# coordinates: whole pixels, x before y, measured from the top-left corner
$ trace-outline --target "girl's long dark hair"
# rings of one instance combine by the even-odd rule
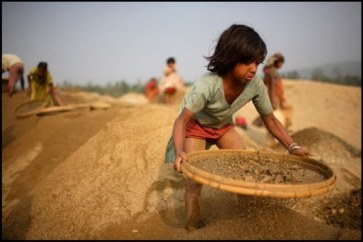
[[[217,73],[219,76],[223,76],[230,70],[238,63],[243,63],[248,64],[254,62],[260,63],[264,60],[267,53],[267,49],[265,43],[254,29],[245,25],[241,25],[233,24],[221,34],[217,44],[213,56],[205,57],[209,62],[207,68],[209,71]]]

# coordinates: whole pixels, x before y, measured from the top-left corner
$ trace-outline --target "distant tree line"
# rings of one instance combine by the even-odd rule
[[[137,93],[144,93],[145,84],[139,81],[135,84],[128,84],[125,80],[121,80],[115,83],[109,83],[103,86],[95,84],[90,82],[85,85],[74,85],[65,80],[62,86],[65,89],[75,89],[90,92],[95,92],[104,95],[109,95],[115,97],[119,97],[125,94],[130,92]],[[296,70],[287,72],[281,72],[282,79],[283,78],[295,80],[302,79],[309,79],[322,82],[326,82],[347,85],[357,86],[361,86],[361,76],[349,75],[342,76],[338,68],[334,68],[334,77],[329,77],[323,73],[323,71],[319,68],[317,68],[312,71],[310,78],[302,77]],[[186,81],[185,85],[191,85],[192,83]]]
[[[360,76],[352,75],[348,75],[342,76],[338,68],[334,68],[334,77],[329,77],[323,73],[323,71],[319,68],[317,68],[313,70],[309,79],[322,82],[326,82],[339,84],[357,86],[361,86],[361,78]],[[289,72],[281,73],[281,77],[288,79],[303,79],[299,74],[297,71],[291,71]]]
[[[119,97],[125,94],[130,92],[137,93],[144,93],[144,87],[145,85],[139,82],[135,84],[128,84],[126,81],[122,80],[115,83],[109,83],[103,86],[95,84],[93,84],[90,82],[85,85],[75,85],[71,84],[67,81],[64,81],[63,86],[64,89],[75,89],[88,92],[94,92],[98,93],[102,95],[109,95],[115,97]]]
[[[138,93],[143,94],[145,89],[145,84],[140,81],[139,81],[135,84],[129,84],[124,80],[122,80],[115,83],[107,83],[109,84],[103,86],[94,84],[91,82],[89,82],[85,85],[76,85],[72,84],[67,81],[64,81],[62,87],[65,90],[69,89],[68,90],[72,89],[84,91],[89,92],[94,92],[98,93],[102,95],[109,95],[115,97],[119,97],[127,93]],[[185,85],[188,86],[194,84],[191,82],[185,82]]]

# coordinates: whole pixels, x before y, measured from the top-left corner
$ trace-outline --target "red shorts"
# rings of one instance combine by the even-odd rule
[[[232,125],[234,124],[230,124],[223,127],[219,129],[217,128],[206,127],[202,127],[196,120],[192,119],[187,123],[186,128],[185,138],[194,138],[205,139],[210,142],[214,143],[216,141],[228,131],[235,126]]]
[[[174,87],[169,87],[165,89],[164,92],[166,94],[174,94],[176,92],[176,88]]]

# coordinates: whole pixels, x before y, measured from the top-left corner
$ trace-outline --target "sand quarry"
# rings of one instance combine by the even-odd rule
[[[361,240],[361,88],[302,80],[285,80],[285,93],[287,99],[294,109],[292,123],[289,131],[296,142],[309,148],[314,154],[313,158],[331,167],[337,176],[336,188],[329,193],[309,198],[270,198],[235,194],[206,186],[203,187],[201,198],[201,212],[208,226],[189,233],[184,228],[184,176],[174,171],[171,166],[163,163],[164,151],[178,111],[178,104],[169,107],[162,103],[149,103],[143,95],[130,93],[118,98],[73,90],[63,90],[60,95],[66,104],[76,104],[98,102],[110,104],[110,108],[90,110],[86,108],[40,116],[36,115],[21,119],[15,117],[14,110],[18,105],[28,100],[25,92],[17,92],[11,99],[6,93],[2,93],[2,239],[58,239],[150,239],[173,240],[220,239],[252,240],[256,239],[291,240],[334,240]],[[258,115],[251,102],[235,114],[245,117],[247,121],[247,129],[236,127],[249,150],[260,150],[287,153],[279,144],[270,148],[265,145],[266,129],[251,124]]]

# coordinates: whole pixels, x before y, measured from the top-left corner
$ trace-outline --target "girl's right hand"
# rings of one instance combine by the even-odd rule
[[[174,169],[181,173],[181,164],[185,159],[186,161],[186,153],[183,151],[179,152],[178,153],[177,151],[176,156],[174,163]]]

